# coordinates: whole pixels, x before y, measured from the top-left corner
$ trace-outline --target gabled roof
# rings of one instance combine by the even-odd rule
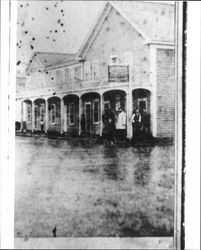
[[[112,1],[106,3],[103,9],[100,13],[93,26],[88,34],[79,51],[79,56],[83,57],[95,38],[105,19],[109,14],[111,9],[113,8],[132,26],[134,30],[141,34],[145,41],[150,41],[170,43],[174,42],[174,4],[153,3],[140,1]]]
[[[115,9],[133,28],[137,32],[144,38],[144,43],[157,43],[174,45],[174,5],[172,4],[142,1],[109,1],[104,4],[103,8],[100,12],[96,19],[94,24],[86,37],[79,50],[78,53],[71,54],[63,53],[55,53],[35,52],[32,56],[27,68],[26,72],[28,71],[35,57],[43,70],[47,69],[69,65],[76,63],[84,57],[94,40],[102,26],[105,19],[109,14],[112,9]]]
[[[26,71],[28,71],[31,66],[33,62],[34,58],[36,58],[41,65],[41,68],[44,69],[51,67],[61,62],[71,60],[75,58],[77,54],[58,53],[53,53],[41,52],[35,52],[32,56],[30,60],[29,64]]]

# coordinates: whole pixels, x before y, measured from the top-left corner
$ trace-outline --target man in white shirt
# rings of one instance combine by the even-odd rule
[[[118,137],[121,139],[125,139],[126,135],[126,114],[121,107],[120,109],[119,107],[119,112],[120,112],[118,116],[117,121],[116,128]]]

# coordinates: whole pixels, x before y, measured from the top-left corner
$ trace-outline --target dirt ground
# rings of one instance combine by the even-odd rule
[[[52,237],[52,230],[56,226],[58,237],[126,237],[149,236],[173,236],[174,176],[174,146],[134,147],[127,147],[123,145],[109,145],[75,139],[67,141],[61,140],[54,140],[45,138],[21,137],[16,136],[15,200],[15,237],[21,237],[27,235],[31,237]]]

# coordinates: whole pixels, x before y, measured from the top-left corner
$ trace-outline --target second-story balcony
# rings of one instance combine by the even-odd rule
[[[60,81],[56,81],[52,82],[50,77],[49,81],[48,78],[44,79],[45,82],[44,82],[43,86],[39,87],[39,85],[36,89],[34,82],[35,84],[35,79],[30,79],[32,83],[28,85],[27,85],[24,90],[22,94],[21,90],[20,91],[21,93],[18,92],[19,95],[25,95],[29,93],[30,94],[34,96],[35,95],[40,93],[43,94],[47,94],[57,92],[55,93],[70,92],[74,92],[90,89],[98,89],[110,87],[116,87],[129,84],[129,78],[130,80],[129,73],[129,66],[121,65],[108,65],[101,73],[96,76],[92,75],[89,76],[83,79],[81,78],[75,77],[72,79],[64,79]]]

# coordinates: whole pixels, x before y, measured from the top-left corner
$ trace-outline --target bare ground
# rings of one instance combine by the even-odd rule
[[[52,230],[56,224],[58,237],[125,237],[148,236],[173,236],[174,156],[174,146],[136,147],[126,147],[122,145],[103,145],[92,142],[76,140],[62,141],[43,138],[36,138],[16,137],[16,156],[15,231],[15,236],[19,237],[27,235],[31,237],[52,237]]]

